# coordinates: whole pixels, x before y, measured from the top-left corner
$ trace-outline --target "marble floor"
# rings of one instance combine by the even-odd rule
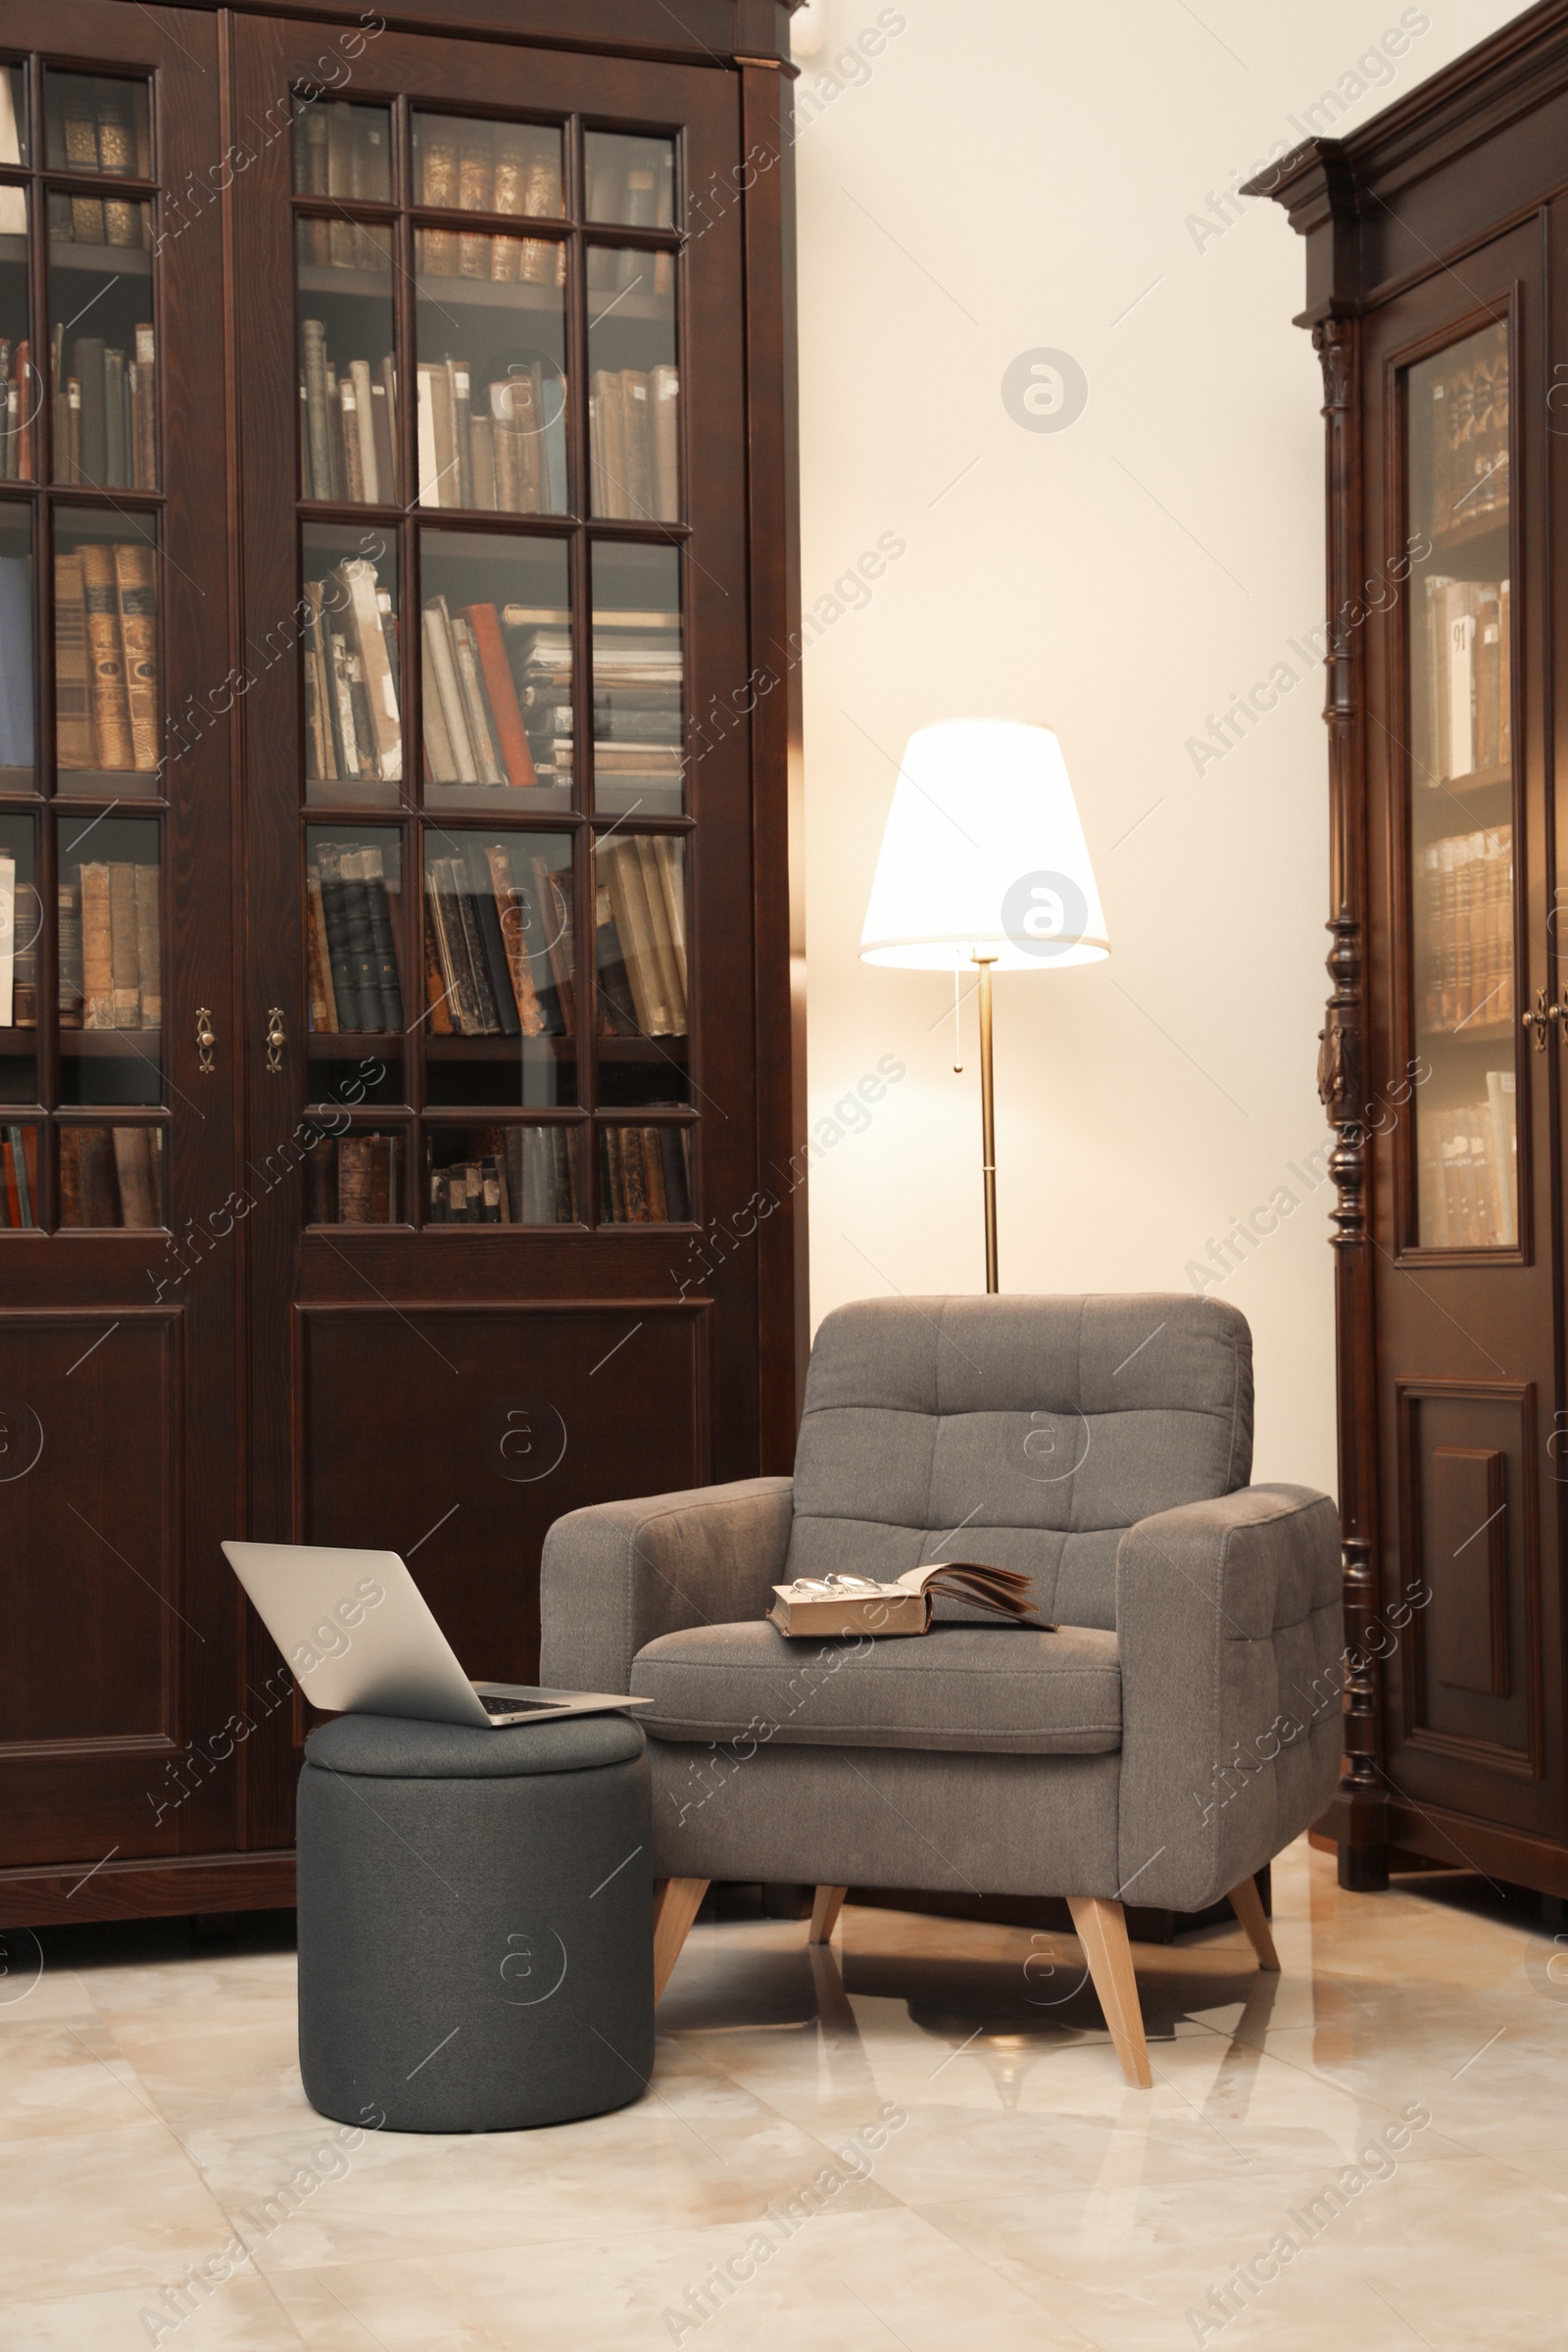
[[[850,1907],[829,1954],[807,1951],[804,1926],[758,1919],[695,1931],[661,2009],[658,2067],[647,2098],[607,2118],[530,2133],[435,2139],[373,2133],[345,2154],[303,2101],[294,2048],[294,1963],[280,1919],[247,1923],[237,1944],[196,1945],[183,1922],[46,1935],[42,1952],[14,1935],[0,1990],[0,2352],[126,2352],[155,2340],[186,2351],[581,2352],[701,2342],[702,2352],[1132,2352],[1193,2344],[1366,2352],[1542,2352],[1568,2345],[1568,1950],[1532,1902],[1468,1876],[1400,1880],[1382,1897],[1342,1894],[1330,1859],[1300,1842],[1275,1866],[1275,1930],[1284,1975],[1260,1977],[1238,1928],[1137,1953],[1156,2086],[1148,2094],[1124,2086],[1071,1940]],[[304,2163],[318,2183],[177,2327],[163,2299]],[[1233,2283],[1260,2256],[1263,2282]]]

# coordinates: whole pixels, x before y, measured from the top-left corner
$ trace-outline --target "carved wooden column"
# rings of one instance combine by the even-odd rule
[[[1374,1308],[1366,1088],[1365,938],[1367,875],[1364,752],[1360,719],[1361,638],[1341,616],[1354,609],[1362,574],[1359,506],[1359,325],[1353,317],[1329,316],[1312,330],[1324,376],[1328,516],[1327,577],[1329,613],[1325,718],[1330,748],[1332,946],[1326,962],[1332,986],[1320,1047],[1318,1081],[1324,1110],[1339,1139],[1328,1162],[1334,1186],[1339,1454],[1347,1655],[1345,1682],[1345,1762],[1335,1815],[1341,1885],[1364,1892],[1388,1885],[1387,1842],[1380,1758],[1379,1666],[1365,1643],[1376,1612]]]

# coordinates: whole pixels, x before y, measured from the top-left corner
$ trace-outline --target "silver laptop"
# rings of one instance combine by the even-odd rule
[[[623,1695],[469,1681],[400,1556],[389,1551],[226,1541],[220,1546],[310,1702],[326,1712],[368,1712],[466,1725],[499,1727],[634,1707],[651,1702]]]

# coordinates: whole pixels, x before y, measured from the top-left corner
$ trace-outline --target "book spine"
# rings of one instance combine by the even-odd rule
[[[301,323],[305,376],[309,488],[308,497],[323,501],[330,498],[332,474],[326,393],[326,330],[322,321],[307,318]]]
[[[108,770],[129,770],[135,765],[114,567],[110,547],[94,544],[80,549],[86,634],[89,655],[93,720],[99,763]]]
[[[337,393],[339,431],[338,439],[344,498],[351,503],[366,503],[367,492],[364,474],[358,398],[351,368],[350,371],[337,379]]]
[[[523,895],[515,885],[508,848],[503,844],[490,844],[485,851],[499,921],[508,973],[522,1035],[535,1036],[545,1033],[546,1021],[533,981],[527,942],[528,909]]]
[[[462,925],[466,965],[474,993],[477,1034],[493,1035],[501,1033],[501,1023],[490,980],[479,912],[478,896],[462,860],[455,858],[451,861],[457,913]]]
[[[405,1015],[390,898],[384,874],[382,853],[376,848],[360,852],[360,866],[367,889],[368,916],[380,1011],[379,1027],[384,1031],[397,1034],[404,1029]]]
[[[324,913],[322,907],[319,868],[314,863],[307,866],[307,976],[311,1030],[315,1033],[333,1034],[338,1028],[326,946]]]
[[[140,997],[136,895],[136,868],[128,861],[111,861],[109,871],[113,1027],[120,1029],[136,1029],[142,1026]]]
[[[462,615],[470,631],[507,783],[516,788],[536,787],[538,780],[494,604],[463,607]]]
[[[481,889],[473,892],[473,904],[478,922],[484,968],[500,1033],[506,1036],[517,1036],[520,1032],[520,1020],[514,990],[496,898],[491,890]]]
[[[444,598],[438,597],[424,608],[424,642],[426,658],[425,696],[429,696],[432,672],[452,752],[456,782],[477,783],[478,772],[458,678],[451,621]]]
[[[378,1014],[378,997],[368,1019],[362,1016],[357,965],[351,945],[347,886],[341,872],[342,853],[331,845],[323,844],[318,855],[318,873],[332,995],[338,1030],[356,1033],[370,1028]]]
[[[116,545],[113,555],[118,612],[134,768],[141,772],[155,772],[158,762],[159,695],[158,678],[158,612],[154,548],[143,543]]]
[[[144,863],[133,866],[137,963],[140,1004],[140,1024],[145,1030],[162,1028],[160,870],[157,864]]]

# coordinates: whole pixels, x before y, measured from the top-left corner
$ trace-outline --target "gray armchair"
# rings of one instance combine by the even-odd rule
[[[1240,1312],[1215,1300],[1160,1295],[1073,1298],[958,1297],[861,1302],[829,1315],[813,1347],[794,1475],[581,1509],[555,1523],[543,1549],[543,1681],[642,1694],[653,1768],[656,1981],[661,1991],[710,1880],[808,1881],[818,1888],[810,1935],[825,1939],[850,1885],[1066,1896],[1127,2079],[1151,2082],[1122,1900],[1196,1912],[1228,1895],[1265,1969],[1278,1965],[1252,1877],[1328,1804],[1342,1747],[1334,1670],[1342,1649],[1338,1513],[1327,1496],[1296,1486],[1250,1487],[1252,1393],[1250,1330]],[[978,1559],[1030,1572],[1039,1614],[1061,1630],[1038,1634],[946,1601],[923,1639],[788,1642],[761,1619],[775,1582],[836,1570],[888,1576],[942,1557]]]

